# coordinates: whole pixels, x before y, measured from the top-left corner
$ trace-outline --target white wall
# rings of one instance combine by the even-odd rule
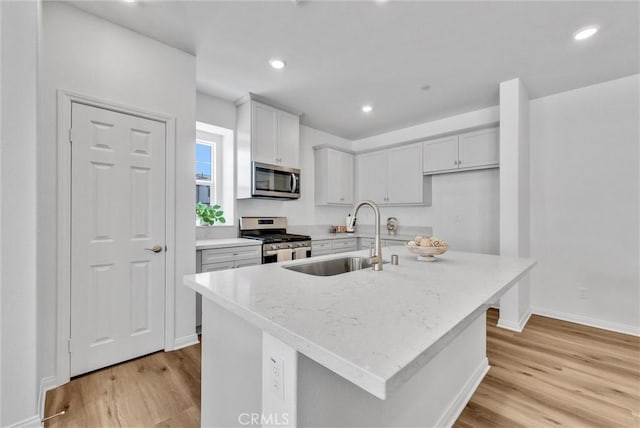
[[[397,218],[400,228],[407,227],[414,229],[423,226],[430,226],[433,230],[433,234],[447,241],[452,249],[492,254],[498,254],[499,250],[499,169],[489,169],[436,175],[432,176],[432,205],[420,207],[381,207],[382,222],[386,222],[386,218],[393,216]],[[357,223],[371,225],[374,218],[372,210],[361,210]]]
[[[531,254],[539,263],[532,273],[534,311],[572,320],[639,334],[640,319],[639,234],[639,117],[639,74],[534,100],[531,104]],[[586,288],[587,299],[579,299],[580,288]]]
[[[213,96],[199,92],[196,93],[196,120],[202,122],[233,130],[235,131],[236,125],[236,108],[232,102]]]
[[[488,108],[482,109],[444,118],[405,128],[353,141],[353,150],[359,151],[376,149],[395,144],[430,138],[462,130],[485,127],[492,124],[497,124],[499,120],[499,107],[496,106]]]
[[[37,31],[39,7],[38,2],[1,2],[0,6],[1,74],[2,103],[1,108],[1,137],[0,190],[2,197],[0,217],[1,251],[1,269],[0,279],[2,298],[0,311],[2,319],[0,371],[1,385],[0,426],[19,424],[39,425],[39,420],[37,416],[36,341],[36,249],[36,97]]]
[[[174,341],[179,343],[192,337],[195,331],[195,297],[193,292],[182,285],[182,275],[195,272],[193,213],[194,200],[193,179],[195,124],[195,57],[60,3],[47,2],[43,5],[42,44],[40,52],[39,94],[38,191],[38,203],[41,208],[38,220],[38,286],[39,320],[38,324],[39,358],[39,378],[47,378],[55,375],[56,281],[56,147],[56,90],[61,89],[176,118],[176,156],[174,160],[176,173],[175,249],[168,248],[176,254],[175,279],[168,278],[168,287],[174,287],[176,303],[175,310]]]

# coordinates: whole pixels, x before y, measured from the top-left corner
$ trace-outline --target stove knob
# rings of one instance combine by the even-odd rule
[[[294,247],[293,244],[289,243],[291,244],[288,244],[288,248],[293,248]]]
[[[278,245],[276,244],[272,244],[271,246],[271,250],[276,250],[278,249]]]

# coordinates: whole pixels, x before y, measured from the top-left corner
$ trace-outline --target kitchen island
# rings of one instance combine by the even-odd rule
[[[385,264],[382,272],[365,269],[332,276],[315,276],[286,269],[288,265],[302,264],[348,256],[366,256],[366,251],[318,257],[303,261],[272,264],[186,276],[184,283],[203,295],[202,380],[202,426],[242,426],[250,423],[267,426],[444,426],[452,424],[487,371],[485,311],[490,303],[494,302],[531,269],[536,262],[526,259],[449,251],[433,263],[421,262],[404,247],[389,247],[385,253],[385,261],[393,254],[400,254],[400,265]]]

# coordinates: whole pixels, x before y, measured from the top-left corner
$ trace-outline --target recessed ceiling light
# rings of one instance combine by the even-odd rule
[[[137,1],[135,0],[122,0],[123,2],[128,3],[134,3]]]
[[[363,105],[361,109],[364,113],[368,113],[372,112],[373,108],[371,105]]]
[[[578,40],[583,40],[591,37],[595,34],[596,34],[599,29],[598,26],[590,26],[581,29],[574,33],[574,39],[580,41]]]
[[[269,60],[270,65],[275,69],[279,70],[284,68],[286,64],[285,61],[284,61],[280,59],[274,58]]]

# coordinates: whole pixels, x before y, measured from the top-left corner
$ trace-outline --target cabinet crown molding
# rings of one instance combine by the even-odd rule
[[[346,153],[354,155],[357,153],[353,151],[354,150],[344,148],[336,145],[326,144],[321,144],[312,147],[314,151],[316,151],[324,149],[329,149]]]
[[[246,95],[241,97],[234,101],[234,105],[237,107],[250,101],[255,101],[284,111],[291,114],[298,116],[302,116],[304,112],[281,104],[264,97],[251,92]]]

